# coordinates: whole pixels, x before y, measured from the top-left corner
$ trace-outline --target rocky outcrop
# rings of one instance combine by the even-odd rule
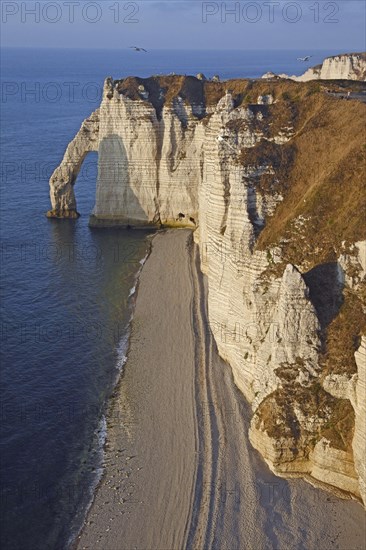
[[[365,51],[360,53],[353,53],[333,56],[325,59],[322,64],[308,69],[305,73],[300,76],[289,76],[285,74],[277,75],[271,72],[266,73],[262,78],[269,79],[278,77],[279,78],[288,78],[300,82],[306,82],[312,80],[345,80],[366,81],[366,55]]]
[[[52,210],[47,213],[48,217],[73,218],[78,216],[74,191],[74,185],[83,162],[87,154],[92,151],[98,151],[99,147],[99,109],[94,112],[83,122],[79,131],[67,148],[61,164],[53,173],[50,180],[50,195]]]
[[[361,346],[356,354],[357,366],[342,360],[339,368],[332,370],[333,355],[329,355],[328,326],[336,335],[342,312],[343,291],[361,295],[364,264],[358,253],[364,246],[360,238],[341,244],[335,238],[342,215],[336,211],[332,213],[332,232],[326,213],[317,215],[316,226],[312,225],[315,208],[326,203],[310,193],[324,193],[330,174],[337,173],[344,187],[348,181],[343,171],[349,154],[358,159],[358,145],[353,145],[347,133],[341,135],[335,128],[348,109],[352,109],[350,133],[358,136],[362,105],[351,102],[339,102],[294,82],[268,84],[239,81],[223,83],[174,76],[149,79],[106,80],[101,108],[87,120],[67,150],[63,162],[51,178],[52,215],[66,216],[76,212],[73,186],[83,158],[91,149],[99,152],[96,203],[91,219],[92,225],[153,226],[192,227],[201,253],[201,267],[207,278],[209,322],[220,354],[232,367],[235,382],[251,404],[253,411],[250,439],[274,471],[281,475],[307,476],[365,499],[364,458],[361,451],[365,438],[365,373],[361,364],[365,349]],[[313,147],[317,145],[319,127],[328,148],[335,148],[338,166],[315,171]],[[353,325],[343,337],[351,350],[359,325]],[[331,203],[341,192],[331,180]],[[317,242],[309,247],[309,235]],[[347,198],[358,195],[348,190]]]
[[[366,503],[366,468],[365,459],[366,437],[366,356],[366,338],[363,336],[361,344],[355,355],[357,366],[357,377],[354,397],[352,404],[355,410],[355,425],[353,443],[354,464],[358,475],[359,489],[364,503]]]
[[[329,393],[339,399],[349,400],[354,410],[355,419],[354,434],[352,441],[352,453],[350,448],[348,452],[348,457],[344,460],[337,461],[339,467],[342,463],[353,474],[354,482],[354,489],[348,488],[352,492],[360,495],[364,503],[366,503],[366,466],[365,459],[366,437],[366,337],[362,337],[359,347],[355,353],[355,357],[357,368],[357,372],[351,376],[330,374],[326,376],[323,382],[324,389]],[[325,472],[325,476],[329,476],[328,469],[324,468]],[[330,445],[326,440],[322,444]],[[326,481],[323,473],[323,480]],[[311,473],[316,476],[316,472]]]

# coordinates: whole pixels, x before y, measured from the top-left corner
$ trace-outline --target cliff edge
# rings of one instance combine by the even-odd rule
[[[77,217],[74,185],[82,162],[88,152],[98,150],[98,176],[95,207],[90,222],[93,226],[156,226],[191,227],[200,249],[202,271],[207,275],[209,321],[220,355],[232,366],[235,382],[253,407],[249,438],[276,474],[301,476],[365,501],[365,420],[366,248],[364,163],[366,154],[360,138],[364,130],[366,106],[360,102],[339,100],[315,82],[296,83],[290,80],[206,82],[193,77],[175,76],[167,77],[106,79],[101,107],[85,121],[50,180],[52,209],[49,217]],[[339,84],[327,82],[327,90],[338,90]]]
[[[289,76],[285,74],[277,75],[271,72],[266,73],[262,78],[286,78],[300,82],[306,82],[312,80],[343,80],[366,81],[366,52],[361,52],[357,53],[350,53],[337,55],[326,58],[321,64],[310,68],[301,76]]]

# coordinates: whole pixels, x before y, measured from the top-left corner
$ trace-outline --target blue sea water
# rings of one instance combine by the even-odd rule
[[[2,397],[1,420],[1,543],[6,550],[65,549],[81,524],[101,469],[101,449],[105,432],[105,406],[120,372],[126,351],[126,334],[131,312],[129,295],[142,259],[147,251],[147,233],[121,230],[91,230],[88,226],[88,216],[94,206],[97,154],[89,155],[75,185],[80,217],[77,221],[49,220],[43,215],[49,208],[48,179],[83,120],[98,106],[104,78],[110,75],[117,78],[132,74],[144,77],[153,74],[174,72],[185,74],[205,73],[209,77],[217,73],[223,78],[242,77],[257,78],[268,70],[299,75],[305,67],[295,59],[305,52],[289,51],[199,51],[156,51],[140,54],[131,51],[41,50],[4,49],[2,53],[1,90],[1,317],[1,383]],[[313,52],[312,65],[321,62],[324,57],[339,52]]]

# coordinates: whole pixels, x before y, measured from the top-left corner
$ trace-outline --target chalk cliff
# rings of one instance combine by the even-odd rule
[[[336,487],[365,501],[365,360],[366,308],[366,238],[363,214],[366,198],[362,169],[364,154],[359,137],[364,127],[365,106],[356,101],[343,102],[318,90],[312,83],[249,81],[208,82],[191,77],[172,76],[143,79],[106,80],[101,108],[85,121],[50,180],[52,209],[49,217],[77,216],[73,187],[87,151],[99,151],[96,203],[90,221],[91,225],[156,226],[192,227],[201,252],[201,267],[207,277],[209,321],[220,355],[231,365],[235,382],[254,409],[249,438],[274,471],[281,475],[298,475]]]
[[[289,76],[285,74],[276,75],[273,73],[266,73],[262,78],[273,78],[277,76],[280,78],[288,78],[300,82],[306,82],[312,80],[345,80],[366,81],[366,52],[361,52],[359,53],[354,53],[332,56],[325,59],[322,64],[309,68],[305,73],[300,76]]]
[[[53,209],[47,214],[49,217],[70,218],[78,217],[74,192],[73,188],[84,159],[89,152],[99,150],[99,110],[96,110],[90,117],[83,122],[79,131],[67,148],[61,165],[54,172],[50,180],[50,196]]]

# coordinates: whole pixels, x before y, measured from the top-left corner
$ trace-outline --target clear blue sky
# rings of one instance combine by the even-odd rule
[[[81,0],[1,1],[2,46],[90,48],[124,48],[134,44],[150,49],[291,49],[307,50],[322,49],[344,52],[365,50],[365,2],[361,0],[338,0],[334,2],[327,0],[257,0],[205,2],[197,0],[163,1],[147,0],[139,1],[100,0],[96,2]]]

